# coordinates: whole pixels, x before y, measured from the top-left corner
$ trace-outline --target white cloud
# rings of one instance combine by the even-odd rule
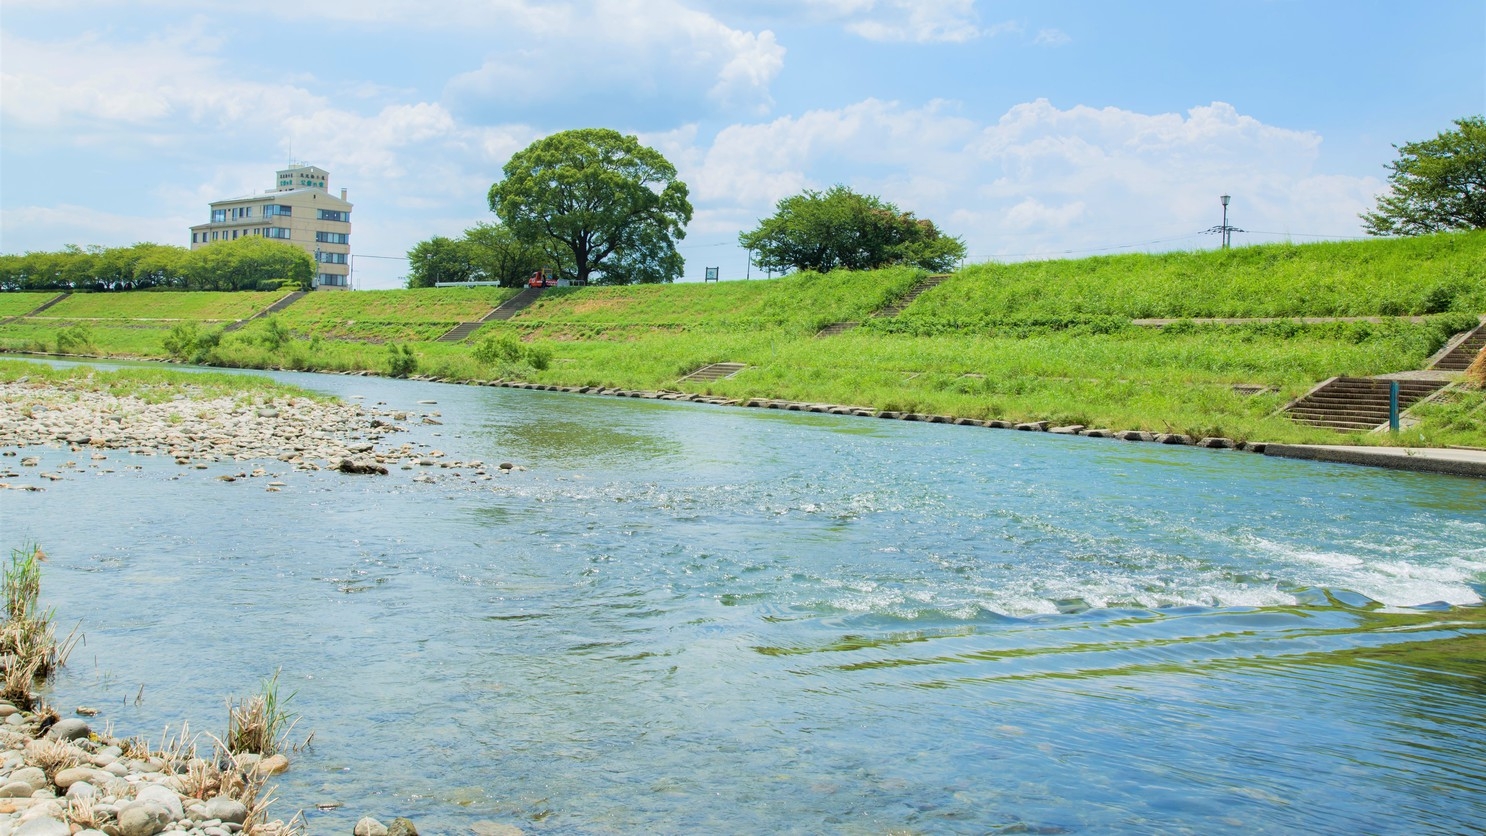
[[[1058,108],[1043,99],[1012,107],[995,124],[977,125],[960,115],[952,103],[936,102],[920,109],[869,99],[845,108],[810,112],[765,123],[735,125],[720,132],[705,153],[691,156],[684,175],[693,188],[694,200],[714,218],[741,218],[743,227],[770,213],[775,200],[807,188],[822,188],[836,182],[882,196],[966,239],[972,255],[983,258],[1045,252],[1084,252],[1140,245],[1150,249],[1212,245],[1197,233],[1221,220],[1218,194],[1234,195],[1230,219],[1255,233],[1244,241],[1273,240],[1257,233],[1356,235],[1356,213],[1366,208],[1381,184],[1374,178],[1331,175],[1315,172],[1322,139],[1314,133],[1269,126],[1221,102],[1193,108],[1186,113],[1144,114],[1116,108]]]
[[[974,0],[881,0],[867,6],[864,17],[846,25],[848,30],[869,40],[880,41],[904,41],[921,43],[942,42],[963,42],[975,39],[982,34],[974,7]]]
[[[109,41],[91,32],[60,42],[39,42],[0,34],[0,50],[5,54],[5,70],[0,73],[0,110],[6,117],[31,126],[56,127],[64,125],[83,125],[83,139],[91,129],[137,128],[187,117],[193,122],[223,125],[247,119],[272,123],[300,109],[318,106],[323,100],[300,88],[248,80],[222,71],[220,59],[198,52],[201,42],[188,32],[175,32],[132,43]]]
[[[1045,28],[1039,30],[1033,41],[1034,45],[1053,47],[1062,46],[1071,42],[1071,37],[1061,30],[1054,28]]]
[[[695,111],[699,106],[716,110],[740,110],[751,115],[764,112],[772,103],[769,87],[783,65],[785,51],[771,31],[749,32],[735,29],[676,0],[597,0],[565,9],[565,15],[521,31],[507,24],[504,35],[478,68],[452,78],[446,92],[461,110],[506,120],[526,118],[539,111],[549,111],[553,100],[568,101],[571,112],[593,122],[632,124],[648,119],[652,124]]]

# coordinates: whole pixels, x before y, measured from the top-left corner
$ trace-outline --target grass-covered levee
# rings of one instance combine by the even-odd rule
[[[1486,231],[1407,238],[969,266],[890,316],[875,315],[911,292],[926,276],[910,268],[794,275],[767,280],[619,287],[552,288],[510,320],[486,323],[460,344],[436,341],[457,323],[477,321],[518,291],[496,287],[312,293],[279,313],[230,332],[225,327],[271,304],[276,294],[186,293],[75,294],[41,313],[0,324],[0,349],[105,357],[164,358],[223,366],[429,375],[454,380],[519,380],[542,384],[676,390],[738,398],[765,397],[977,418],[1051,422],[1263,441],[1486,446],[1486,397],[1467,383],[1412,411],[1419,423],[1399,434],[1343,434],[1300,425],[1274,413],[1328,377],[1373,375],[1419,369],[1454,335],[1474,327],[1486,310]],[[682,382],[684,375],[714,361],[744,363],[747,368],[725,381]],[[818,337],[819,330],[834,323],[857,323],[836,336]],[[33,309],[36,298],[11,304],[0,293],[0,310]],[[1209,318],[1262,319],[1236,324],[1203,322]]]

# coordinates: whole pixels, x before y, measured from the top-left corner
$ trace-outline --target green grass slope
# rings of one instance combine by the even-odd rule
[[[508,322],[492,322],[464,344],[432,342],[453,324],[479,318],[517,291],[461,288],[311,294],[275,317],[226,335],[205,356],[212,365],[389,372],[396,355],[384,343],[410,343],[418,372],[454,379],[517,379],[549,384],[680,390],[736,397],[769,397],[971,417],[1034,420],[1274,441],[1486,446],[1486,394],[1466,390],[1415,411],[1424,423],[1399,437],[1342,434],[1301,426],[1273,413],[1287,402],[1333,374],[1363,376],[1422,368],[1431,354],[1486,311],[1486,232],[1431,237],[970,267],[922,296],[896,318],[869,317],[910,290],[924,274],[904,269],[705,284],[550,289],[532,306]],[[66,328],[71,353],[161,357],[175,317],[211,324],[249,314],[273,301],[250,294],[79,293],[73,308],[0,327],[0,349],[51,351]],[[749,366],[730,380],[683,384],[682,376],[719,360]],[[486,339],[524,342],[541,363],[508,350],[474,351]],[[1282,317],[1276,322],[1224,325],[1193,323],[1191,317]],[[1378,316],[1382,322],[1298,323],[1293,317]],[[828,339],[813,336],[822,325],[859,321],[863,327]],[[1137,316],[1178,320],[1158,329],[1131,325]],[[48,297],[15,303],[29,311]]]
[[[972,327],[986,323],[1107,317],[1140,318],[1387,316],[1456,312],[1486,313],[1486,230],[1409,238],[1305,244],[1276,244],[1212,251],[1135,254],[1080,259],[972,266],[916,301],[899,319],[921,327]]]
[[[620,287],[556,288],[547,290],[539,300],[516,317],[513,322],[556,330],[583,329],[594,331],[612,329],[697,327],[746,329],[771,328],[813,332],[834,322],[858,321],[907,293],[925,273],[907,267],[867,272],[803,273],[771,280]]]
[[[0,318],[7,318],[27,314],[59,294],[51,292],[9,292],[0,294]]]
[[[287,295],[284,291],[262,292],[172,292],[141,291],[137,292],[75,293],[43,313],[42,317],[53,320],[137,320],[145,322],[156,320],[189,320],[199,322],[229,322],[250,317]]]

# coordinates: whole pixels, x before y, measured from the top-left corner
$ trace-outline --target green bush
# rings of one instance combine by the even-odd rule
[[[85,325],[78,323],[59,331],[56,336],[56,347],[58,353],[86,353],[92,350],[93,344],[91,332]]]
[[[418,359],[411,346],[406,344],[389,343],[388,348],[388,359],[387,363],[389,374],[394,377],[406,377],[416,372],[418,367]]]

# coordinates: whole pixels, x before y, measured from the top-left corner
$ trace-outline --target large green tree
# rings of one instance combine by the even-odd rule
[[[463,239],[467,246],[467,252],[476,280],[497,282],[503,287],[520,287],[535,272],[553,261],[540,247],[520,240],[508,227],[500,224],[479,223],[465,231]]]
[[[408,288],[430,288],[441,282],[468,282],[474,280],[475,269],[470,256],[470,246],[462,239],[453,239],[443,236],[435,236],[415,245],[408,253],[410,267],[407,283]]]
[[[754,264],[767,269],[828,271],[840,268],[862,270],[901,264],[911,265],[938,272],[948,270],[966,254],[962,240],[942,234],[932,223],[875,196],[859,194],[839,184],[824,192],[809,190],[778,202],[774,216],[763,220],[756,229],[739,234],[740,244],[752,251]]]
[[[1371,235],[1417,235],[1452,230],[1486,228],[1486,118],[1475,116],[1455,120],[1455,129],[1442,132],[1432,139],[1395,146],[1400,158],[1388,164],[1390,191],[1378,198],[1376,211],[1361,214],[1365,230]]]
[[[659,152],[640,144],[636,138],[607,129],[578,129],[544,137],[513,156],[503,169],[504,179],[492,185],[488,197],[490,208],[520,240],[564,255],[561,268],[579,282],[626,283],[637,281],[672,281],[681,275],[683,263],[675,248],[693,214],[686,185],[677,178],[676,170]]]

